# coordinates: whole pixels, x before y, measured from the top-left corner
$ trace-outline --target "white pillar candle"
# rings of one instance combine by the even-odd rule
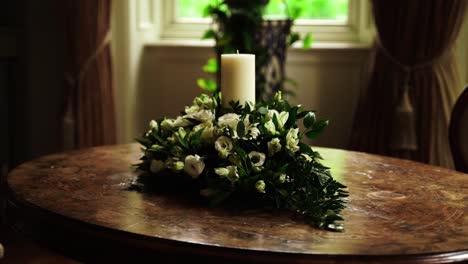
[[[222,103],[223,107],[229,107],[229,102],[234,101],[238,101],[242,106],[248,101],[255,104],[255,55],[251,54],[221,54],[221,81]]]

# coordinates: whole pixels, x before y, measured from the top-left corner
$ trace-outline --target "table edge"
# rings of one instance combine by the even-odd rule
[[[108,252],[113,254],[117,251],[124,255],[114,256],[119,260],[128,257],[133,260],[132,253],[155,255],[167,253],[188,255],[192,257],[223,259],[227,258],[233,261],[252,261],[256,263],[285,263],[293,261],[297,263],[334,263],[338,261],[366,263],[452,263],[468,261],[468,249],[441,252],[398,255],[382,255],[370,254],[366,255],[334,254],[323,255],[317,254],[265,251],[251,249],[243,249],[201,244],[155,237],[110,228],[68,217],[28,202],[17,195],[11,188],[7,185],[7,223],[16,230],[49,247],[78,259],[89,261],[89,257],[86,253],[81,256],[76,251],[76,246],[83,251],[83,244],[67,247],[63,244],[59,245],[55,242],[64,240],[71,235],[62,231],[73,229],[72,234],[80,236],[88,240],[99,241],[85,246],[84,248],[99,248],[101,252]],[[123,252],[130,244],[134,247],[129,254]],[[60,229],[55,233],[47,233],[52,229]],[[44,237],[52,234],[50,238]]]

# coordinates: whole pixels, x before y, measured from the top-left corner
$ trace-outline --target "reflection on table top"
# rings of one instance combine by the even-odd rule
[[[443,252],[452,252],[447,257],[460,260],[468,258],[468,175],[450,170],[409,161],[350,151],[322,148],[315,148],[321,153],[335,178],[349,187],[350,202],[343,214],[345,219],[345,232],[337,233],[314,229],[287,212],[232,211],[202,206],[198,203],[165,195],[147,194],[126,190],[124,183],[136,176],[130,166],[138,161],[141,152],[136,144],[101,147],[47,156],[20,166],[13,171],[7,179],[12,195],[12,203],[39,208],[85,225],[90,224],[117,231],[123,236],[130,234],[145,238],[151,243],[166,241],[181,242],[174,247],[188,248],[194,246],[214,252],[219,249],[233,249],[235,254],[277,254],[308,259],[319,255],[336,256],[376,256],[441,257]]]

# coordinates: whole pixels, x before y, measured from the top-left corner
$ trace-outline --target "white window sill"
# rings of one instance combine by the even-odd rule
[[[368,50],[372,47],[371,43],[357,42],[314,42],[309,50],[304,50],[301,43],[297,43],[292,46],[293,51],[305,51],[312,50],[310,51],[319,50]],[[171,47],[175,48],[180,47],[188,47],[199,48],[208,47],[210,48],[214,46],[214,41],[210,40],[199,40],[189,39],[185,40],[177,39],[165,39],[161,40],[147,42],[145,44],[145,46],[154,47]]]

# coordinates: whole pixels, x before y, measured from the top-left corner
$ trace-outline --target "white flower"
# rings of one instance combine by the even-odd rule
[[[259,167],[263,165],[265,161],[265,154],[260,152],[255,151],[251,151],[248,155],[250,159],[251,163],[252,161],[252,166],[257,167]]]
[[[223,177],[227,177],[227,178],[233,185],[239,178],[239,176],[238,171],[236,166],[228,166],[224,168],[215,168],[215,173],[220,176]]]
[[[197,105],[192,105],[190,106],[186,106],[185,109],[185,113],[189,115],[190,114],[196,113],[196,112],[200,111],[200,107]]]
[[[215,144],[215,148],[218,152],[218,153],[221,158],[225,158],[228,156],[230,152],[233,148],[232,140],[229,138],[225,136],[221,136],[216,140]]]
[[[286,148],[294,152],[298,151],[299,149],[298,142],[299,144],[298,133],[299,129],[297,128],[293,129],[290,129],[287,134],[286,137]]]
[[[212,111],[208,110],[199,110],[201,111],[191,113],[184,115],[184,118],[191,118],[197,120],[201,122],[205,122],[211,120],[213,120],[215,116],[214,115]]]
[[[276,92],[276,93],[274,97],[274,99],[276,102],[280,102],[282,99],[282,93],[283,92],[280,91]]]
[[[269,121],[273,120],[273,116],[277,116],[276,117],[278,121],[278,129],[282,129],[287,121],[289,117],[289,112],[282,111],[280,114],[277,110],[272,109],[274,110],[269,110],[265,117],[267,121]]]
[[[260,135],[260,130],[255,126],[251,126],[253,127],[250,127],[248,131],[249,131],[249,136],[250,134],[252,138],[255,139]]]
[[[223,126],[227,126],[235,130],[237,129],[237,125],[240,120],[240,116],[234,113],[228,113],[218,118],[218,125],[222,127]]]
[[[252,124],[250,122],[249,118],[249,114],[247,114],[244,119],[243,121],[246,133],[246,135],[250,135],[252,139],[256,139],[260,134],[260,130],[257,127],[258,123]],[[246,140],[249,138],[246,136],[245,136],[242,138]]]
[[[264,125],[266,129],[269,133],[273,135],[277,134],[277,133],[274,122],[271,120],[270,120],[266,122],[265,123]]]
[[[200,129],[204,129],[200,137],[203,142],[209,143],[213,143],[214,141],[215,133],[215,129],[213,125],[212,121],[206,121],[206,122],[199,124],[193,128],[193,131],[196,132],[200,130]]]
[[[149,123],[149,126],[150,130],[153,129],[158,130],[158,124],[155,120],[151,120]]]
[[[150,166],[150,171],[153,173],[157,173],[164,169],[165,165],[165,163],[163,161],[159,160],[152,160]]]
[[[278,117],[279,113],[277,110],[271,109],[272,110],[268,110],[268,112],[265,116],[265,120],[269,121],[272,120],[274,115],[277,115]]]
[[[188,114],[192,114],[197,112],[200,111],[200,107],[197,105],[194,105],[190,106],[186,106],[185,109],[185,113]]]
[[[216,106],[216,102],[213,99],[213,98],[205,94],[203,94],[198,97],[197,97],[193,100],[193,104],[201,107],[207,109],[209,109],[215,106]]]
[[[268,153],[270,157],[274,155],[276,153],[280,151],[282,146],[281,147],[280,139],[278,138],[274,138],[269,142],[267,143],[268,149]]]
[[[150,148],[151,151],[159,151],[165,148],[162,146],[157,144],[153,144]]]
[[[229,174],[229,170],[226,168],[223,167],[219,168],[215,168],[215,173],[220,176],[227,176]]]
[[[173,127],[185,127],[191,125],[192,123],[188,120],[180,116],[179,115],[173,123]]]
[[[161,126],[166,129],[169,130],[173,128],[181,127],[185,127],[191,125],[191,122],[188,120],[180,116],[175,119],[165,119],[161,122]]]
[[[175,131],[175,134],[180,138],[186,138],[184,137],[188,134],[187,133],[183,127],[179,127],[176,133]]]
[[[166,160],[166,167],[176,172],[179,172],[183,170],[184,168],[184,162],[180,161],[178,158],[174,157],[172,158],[168,158],[170,159]]]
[[[163,127],[165,129],[169,130],[173,128],[173,126],[174,120],[172,119],[164,119],[161,123],[161,127]]]
[[[185,161],[184,171],[194,179],[198,178],[198,177],[203,171],[205,167],[205,164],[199,155],[190,155],[186,156]]]
[[[278,180],[280,183],[284,183],[287,179],[288,178],[286,174],[282,173],[281,173],[278,178]]]
[[[266,186],[264,181],[262,180],[260,180],[256,182],[255,187],[257,191],[261,193],[265,193],[265,188]]]

